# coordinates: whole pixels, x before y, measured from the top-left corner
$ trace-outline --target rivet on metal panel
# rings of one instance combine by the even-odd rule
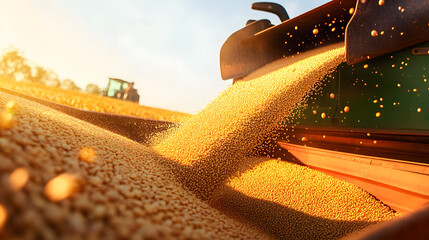
[[[369,0],[360,0],[357,5],[357,8],[362,11],[365,11],[368,5]]]
[[[418,48],[414,48],[411,50],[413,55],[429,55],[429,47],[422,47]]]

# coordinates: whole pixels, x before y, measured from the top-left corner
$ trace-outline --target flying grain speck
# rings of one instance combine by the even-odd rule
[[[346,112],[346,113],[350,111],[350,108],[347,106],[344,107],[344,112]]]
[[[6,222],[7,218],[7,212],[6,208],[2,205],[0,203],[0,231],[2,230]],[[1,233],[0,235],[1,237]]]
[[[76,176],[72,175],[73,174],[64,173],[54,178],[47,183],[44,189],[45,194],[50,200],[55,202],[63,200],[67,198],[79,189],[79,184]]]
[[[6,130],[11,129],[13,128],[15,123],[14,120],[14,114],[13,114],[8,111],[3,111],[1,112],[0,113],[0,130]]]
[[[8,112],[13,113],[16,111],[16,102],[14,101],[8,101],[7,105],[6,103],[6,108]]]
[[[29,172],[24,168],[16,168],[9,176],[9,182],[12,188],[16,190],[19,190],[23,188],[27,182],[29,178]]]

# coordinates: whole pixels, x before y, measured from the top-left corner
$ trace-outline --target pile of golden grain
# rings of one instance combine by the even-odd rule
[[[86,94],[81,92],[66,90],[56,87],[49,87],[42,84],[27,82],[23,81],[19,82],[12,81],[0,77],[0,87],[9,89],[35,97],[47,100],[80,109],[101,112],[125,115],[133,116],[157,120],[161,120],[175,122],[181,122],[187,119],[191,115],[189,114],[173,111],[140,105],[139,104],[121,100],[102,96],[93,94]]]
[[[0,92],[0,105],[2,109],[0,120],[0,175],[2,187],[0,191],[0,237],[12,238],[75,239],[260,239],[270,238],[299,239],[313,238],[324,239],[339,238],[376,222],[394,218],[397,214],[369,194],[353,185],[338,180],[307,168],[276,160],[245,158],[259,139],[277,127],[277,123],[299,103],[313,85],[344,59],[343,46],[333,46],[276,62],[250,75],[224,92],[206,108],[166,135],[157,139],[152,147],[140,145],[125,138],[35,103]]]
[[[160,165],[162,159],[149,148],[107,131],[35,103],[5,94],[0,94],[0,105],[5,106],[8,101],[14,101],[14,110],[4,109],[13,112],[13,125],[3,125],[0,134],[0,177],[1,181],[0,196],[0,223],[2,227],[0,238],[37,239],[222,239],[228,238],[253,239],[266,238],[264,234],[247,225],[234,221],[217,211],[185,189],[174,179],[170,170]]]

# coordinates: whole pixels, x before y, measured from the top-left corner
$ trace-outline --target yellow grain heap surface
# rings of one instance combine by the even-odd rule
[[[5,88],[19,92],[35,97],[47,100],[80,109],[101,112],[133,116],[157,120],[161,120],[175,122],[182,122],[191,116],[189,114],[173,111],[140,105],[136,103],[120,100],[93,94],[88,94],[80,92],[67,90],[55,87],[50,87],[40,84],[20,81],[20,82],[11,81],[0,77],[0,87]]]
[[[248,225],[234,221],[213,208],[182,187],[175,179],[168,168],[160,166],[161,158],[149,148],[107,131],[35,103],[0,92],[0,111],[7,111],[6,104],[12,100],[16,103],[13,115],[14,127],[0,129],[0,239],[267,239],[268,237]],[[82,149],[91,154],[82,154]]]
[[[215,188],[237,169],[238,162],[253,148],[257,145],[258,140],[277,127],[279,122],[293,110],[297,103],[301,102],[310,89],[314,85],[344,60],[344,48],[342,44],[336,44],[274,62],[249,75],[242,81],[237,82],[221,94],[204,109],[184,123],[154,147],[159,153],[178,165],[181,170],[180,176],[183,182],[199,196],[204,199],[208,199]]]
[[[228,180],[226,184],[217,190],[211,200],[213,205],[238,217],[252,222],[269,233],[281,239],[337,239],[349,233],[368,226],[377,222],[393,219],[399,215],[365,191],[358,187],[306,167],[274,159],[260,158],[250,158],[242,162],[239,173]]]

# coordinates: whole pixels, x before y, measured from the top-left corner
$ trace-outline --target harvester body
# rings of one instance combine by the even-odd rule
[[[231,35],[221,48],[220,57],[221,74],[223,79],[240,78],[267,64],[279,59],[326,45],[345,41],[347,63],[352,64],[394,52],[429,40],[428,10],[429,0],[414,0],[410,1],[402,0],[383,1],[383,4],[375,0],[334,0],[294,18],[286,20],[275,26],[265,19],[256,21],[252,20],[243,28]],[[427,51],[419,49],[420,54],[427,54]]]
[[[365,189],[397,210],[404,212],[411,211],[429,203],[429,108],[429,1],[425,0],[406,1],[402,0],[383,1],[373,0],[334,0],[313,10],[274,26],[267,20],[251,21],[242,29],[231,35],[222,47],[220,54],[221,78],[238,81],[248,74],[270,63],[282,58],[294,56],[306,51],[335,43],[344,42],[346,50],[346,62],[337,67],[334,72],[324,78],[299,107],[284,121],[282,129],[278,131],[279,138],[272,141],[274,151],[261,151],[265,155],[269,155],[305,165],[358,185]]]

